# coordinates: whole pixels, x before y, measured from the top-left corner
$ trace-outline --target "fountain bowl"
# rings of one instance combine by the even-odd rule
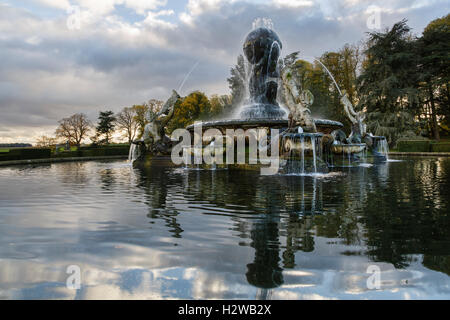
[[[305,133],[299,134],[296,133],[292,134],[284,134],[283,139],[282,152],[294,152],[298,153],[303,152],[306,154],[312,154],[314,150],[313,149],[312,139],[321,139],[324,135],[321,133]],[[303,143],[298,139],[303,136]],[[317,149],[318,145],[315,147],[317,151]]]
[[[333,144],[331,147],[331,151],[335,154],[357,154],[363,152],[366,148],[366,144]]]
[[[241,129],[246,130],[251,129],[262,128],[277,129],[284,130],[288,128],[288,120],[282,119],[232,119],[230,120],[222,120],[218,121],[202,122],[202,130],[204,131],[213,128],[221,130],[225,134],[226,129],[234,129],[232,130]],[[315,119],[316,128],[319,133],[328,134],[336,130],[345,127],[341,122],[324,119]],[[194,131],[195,125],[191,125],[186,128],[190,131]]]

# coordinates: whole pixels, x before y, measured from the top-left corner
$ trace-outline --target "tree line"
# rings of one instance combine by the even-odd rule
[[[142,137],[145,127],[149,122],[148,118],[149,113],[157,114],[162,109],[164,102],[160,100],[152,99],[147,102],[129,107],[124,107],[120,112],[116,113],[112,111],[100,111],[96,125],[91,121],[85,113],[78,113],[66,118],[61,119],[55,132],[55,137],[41,136],[37,142],[37,146],[42,147],[54,146],[59,143],[68,141],[72,145],[79,146],[81,143],[89,138],[92,144],[111,144],[114,133],[120,133],[122,138],[129,143]],[[227,95],[213,95],[209,97],[201,91],[194,91],[187,96],[178,100],[173,119],[167,128],[169,133],[178,128],[183,128],[193,123],[193,121],[211,119],[215,117],[224,117],[231,109],[231,96]]]

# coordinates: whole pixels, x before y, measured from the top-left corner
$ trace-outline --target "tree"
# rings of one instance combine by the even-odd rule
[[[416,137],[418,124],[415,119],[420,100],[420,93],[417,87],[419,75],[417,65],[417,55],[415,51],[415,40],[410,33],[410,29],[407,25],[405,20],[396,23],[393,27],[382,32],[370,33],[367,43],[366,58],[363,71],[357,80],[357,88],[359,95],[359,107],[367,110],[367,116],[368,130],[377,135],[386,136],[390,144],[394,145],[400,137]]]
[[[302,84],[302,89],[311,91],[314,96],[314,102],[311,108],[312,115],[315,117],[323,117],[335,120],[344,120],[338,117],[335,111],[333,96],[335,90],[332,81],[321,65],[317,63],[313,64],[303,60],[297,60],[295,64],[297,80]]]
[[[44,135],[37,139],[36,146],[42,148],[47,147],[51,147],[56,145],[57,143],[57,139],[53,137],[49,137]]]
[[[211,109],[210,114],[212,117],[225,116],[230,115],[230,114],[232,110],[231,105],[232,107],[232,97],[229,95],[212,95],[210,98]]]
[[[302,90],[308,90],[312,92],[314,96],[314,102],[311,108],[312,114],[316,117],[324,117],[342,122],[346,128],[350,128],[351,124],[345,112],[340,100],[340,94],[330,76],[321,64],[317,61],[313,64],[307,61],[298,59],[299,51],[288,55],[283,61],[284,65],[290,65],[297,82],[301,84]],[[356,78],[361,59],[359,46],[347,44],[337,52],[326,52],[320,58],[320,62],[326,66],[334,77],[340,88],[348,93],[350,100],[354,103],[358,102],[356,91]],[[280,93],[280,98],[284,98]]]
[[[149,106],[145,103],[141,105],[134,105],[132,108],[134,112],[134,119],[138,127],[138,138],[142,138],[145,128],[145,127],[148,123],[148,120],[147,115],[149,111]]]
[[[59,121],[59,125],[56,131],[56,136],[64,139],[75,145],[79,146],[86,137],[92,127],[92,123],[89,120],[86,115],[82,113],[77,113],[79,114],[75,114],[68,118],[65,118]]]
[[[150,99],[147,104],[149,113],[153,114],[154,115],[159,113],[164,105],[164,102],[160,100],[154,99]]]
[[[240,104],[244,101],[246,94],[246,82],[247,76],[245,64],[245,60],[242,54],[238,56],[236,66],[231,69],[231,77],[227,79],[228,84],[229,82],[229,87],[231,91],[232,102],[232,106],[234,107]]]
[[[440,140],[440,132],[439,119],[441,118],[443,123],[448,122],[450,113],[449,95],[450,69],[450,13],[447,16],[433,21],[426,27],[421,38],[417,40],[417,53],[419,57],[419,87],[424,98],[422,104],[423,106],[422,111],[430,124],[435,139]]]
[[[211,104],[207,96],[203,93],[199,91],[195,91],[183,99],[179,99],[178,103],[175,107],[174,117],[173,118],[169,125],[168,129],[169,133],[178,128],[184,128],[198,120],[203,120],[207,119],[211,117]]]
[[[136,120],[136,115],[135,110],[131,107],[124,107],[116,116],[116,123],[117,129],[118,129],[125,132],[125,136],[127,139],[130,144],[135,139],[138,129],[138,124]]]
[[[115,124],[116,118],[113,111],[107,111],[103,112],[100,112],[98,117],[99,121],[96,129],[98,136],[105,135],[105,140],[106,144],[109,144],[111,135],[114,133],[115,129]]]
[[[359,47],[356,45],[351,45],[347,44],[337,52],[325,52],[320,58],[320,60],[332,74],[340,89],[345,91],[348,95],[349,99],[355,106],[358,102],[356,88],[356,83],[357,73],[361,60]],[[328,112],[332,119],[342,122],[346,128],[350,128],[351,124],[347,116],[341,103],[341,97],[339,92],[331,78],[321,65],[316,62],[315,67],[323,70],[318,73],[319,77],[316,77],[316,80],[322,79],[323,82],[322,87],[328,87],[328,96],[327,98],[329,111]]]

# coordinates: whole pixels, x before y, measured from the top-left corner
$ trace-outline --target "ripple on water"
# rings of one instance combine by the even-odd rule
[[[261,176],[256,172],[225,170],[137,169],[122,161],[56,164],[48,166],[0,169],[0,283],[5,284],[2,295],[28,296],[31,290],[34,296],[45,299],[56,292],[47,289],[54,285],[66,297],[65,287],[60,285],[68,265],[79,265],[86,271],[85,288],[77,298],[99,298],[107,294],[120,298],[153,297],[182,298],[235,298],[254,299],[264,286],[273,297],[299,299],[306,296],[329,298],[402,298],[406,294],[415,297],[450,298],[448,262],[449,256],[449,200],[450,161],[446,159],[407,159],[394,165],[376,164],[372,168],[334,169],[329,174]],[[399,278],[406,272],[423,274],[411,287],[393,282],[385,289],[370,293],[365,286],[364,274],[370,264],[375,264],[392,277]],[[38,283],[49,284],[42,288]]]

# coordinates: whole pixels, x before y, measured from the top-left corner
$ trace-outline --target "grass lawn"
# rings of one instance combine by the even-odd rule
[[[8,153],[9,151],[9,149],[4,149],[0,148],[0,153]]]

